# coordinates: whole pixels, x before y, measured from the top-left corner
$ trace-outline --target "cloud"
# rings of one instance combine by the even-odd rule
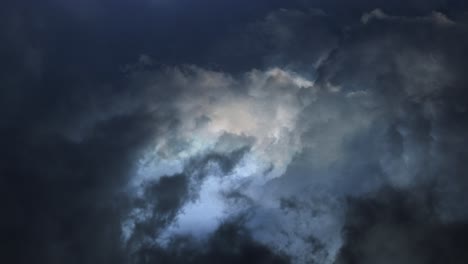
[[[257,67],[270,68],[274,66],[299,71],[308,72],[310,76],[317,65],[328,56],[329,52],[337,45],[338,37],[335,33],[333,24],[327,14],[319,9],[298,10],[288,9],[281,9],[269,13],[263,19],[251,23],[245,27],[232,32],[227,38],[219,42],[214,48],[211,55],[218,61],[223,61],[222,69],[229,69],[245,71]]]
[[[434,209],[433,198],[429,192],[420,189],[413,193],[388,189],[384,189],[371,198],[362,198],[351,200],[347,216],[347,221],[344,231],[347,243],[341,250],[337,263],[353,263],[357,261],[361,263],[428,263],[435,262],[464,263],[467,257],[463,249],[467,230],[466,223],[461,222],[446,224],[439,222]]]
[[[137,182],[156,180],[163,174],[184,172],[194,157],[211,157],[212,153],[230,158],[229,171],[222,169],[222,159],[214,161],[216,165],[192,170],[192,175],[206,175],[198,184],[199,197],[181,208],[173,224],[162,233],[166,244],[174,235],[187,234],[205,238],[214,232],[220,222],[242,212],[249,212],[245,225],[254,239],[274,250],[288,254],[294,262],[332,263],[337,255],[348,247],[351,238],[339,233],[352,217],[342,218],[349,205],[345,203],[347,197],[366,197],[387,186],[409,192],[433,184],[437,186],[429,191],[437,201],[434,208],[437,221],[444,225],[465,219],[460,206],[452,207],[453,201],[464,196],[455,190],[465,180],[446,166],[456,160],[447,150],[458,148],[449,142],[461,139],[464,129],[446,130],[446,116],[455,116],[452,111],[464,112],[449,108],[447,98],[451,98],[450,104],[463,105],[463,96],[456,99],[449,94],[463,94],[458,87],[464,80],[455,70],[460,63],[451,54],[462,51],[461,46],[443,41],[441,35],[448,39],[465,32],[462,26],[445,21],[443,15],[435,13],[431,16],[411,18],[387,15],[381,11],[374,11],[364,16],[366,21],[344,30],[345,36],[339,45],[320,54],[330,54],[314,68],[316,78],[284,68],[253,70],[234,75],[193,66],[178,68],[153,84],[160,87],[170,83],[178,93],[174,100],[176,125],[168,135],[158,136],[155,145],[143,157]],[[282,19],[302,17],[305,13],[284,10],[271,14],[268,23],[283,23]],[[206,211],[211,227],[204,226],[204,235],[191,231],[201,220],[194,215]],[[240,158],[233,159],[230,154],[247,146]],[[293,206],[285,207],[285,201],[294,201]],[[458,163],[452,166],[463,171]],[[325,15],[313,13],[312,17]],[[290,33],[291,39],[298,33]]]
[[[383,20],[408,20],[413,22],[418,20],[422,22],[432,22],[438,25],[445,26],[455,25],[455,22],[448,18],[445,14],[438,12],[432,12],[430,16],[416,17],[407,18],[400,16],[390,16],[385,13],[380,9],[375,9],[368,13],[364,13],[361,18],[361,22],[365,24],[369,23],[372,19]]]
[[[258,243],[249,236],[249,232],[236,222],[224,222],[207,240],[202,242],[196,241],[189,237],[178,237],[173,239],[170,243],[167,248],[150,247],[141,249],[135,257],[135,263],[147,263],[163,261],[167,263],[262,263],[290,263],[287,257],[283,255],[275,253],[266,247]]]
[[[255,189],[271,179],[282,175],[295,154],[301,151],[300,134],[296,133],[299,114],[305,103],[300,100],[299,95],[307,90],[312,93],[313,83],[294,73],[275,68],[267,71],[254,70],[236,78],[227,74],[206,70],[192,66],[167,70],[158,71],[149,77],[152,89],[172,86],[174,90],[180,91],[166,109],[174,121],[174,126],[169,130],[156,134],[153,140],[154,145],[148,145],[140,160],[134,176],[129,183],[129,194],[139,200],[148,202],[143,204],[145,209],[135,208],[122,228],[127,235],[125,240],[131,239],[137,222],[146,223],[157,226],[158,230],[145,233],[151,241],[165,241],[176,233],[191,233],[194,225],[200,226],[205,220],[196,216],[199,212],[217,219],[206,226],[206,232],[213,232],[222,220],[242,212],[228,206],[223,194],[247,184],[247,188],[242,195],[257,195]],[[160,223],[153,218],[166,217],[165,213],[156,210],[152,203],[158,200],[145,198],[148,185],[180,174],[184,175],[189,186],[186,194],[194,199],[174,207],[176,214],[170,216],[171,225]]]
[[[300,100],[300,93],[312,88],[313,83],[304,78],[297,75],[277,68],[263,72],[258,70],[254,70],[245,74],[237,80],[228,74],[206,70],[192,66],[169,72],[162,80],[156,79],[154,87],[166,87],[174,85],[172,89],[182,91],[174,101],[172,108],[177,125],[165,134],[155,138],[155,147],[148,147],[148,154],[142,158],[142,171],[146,171],[144,164],[150,166],[160,166],[152,171],[167,170],[173,160],[181,161],[176,166],[180,171],[182,162],[201,154],[209,153],[217,149],[227,152],[236,150],[246,146],[250,147],[249,157],[258,161],[253,165],[259,167],[251,172],[262,178],[262,171],[274,166],[270,177],[277,177],[281,175],[293,155],[300,150],[299,139],[300,134],[295,132],[300,111],[306,103]],[[162,159],[157,162],[149,162],[156,159]],[[188,85],[192,89],[185,89]]]
[[[220,263],[388,263],[467,262],[463,249],[467,218],[466,141],[466,88],[467,30],[457,11],[440,1],[432,1],[422,8],[417,0],[402,7],[402,2],[353,2],[331,1],[315,8],[273,10],[256,6],[249,18],[210,24],[206,1],[193,12],[163,3],[168,16],[157,16],[163,11],[145,7],[146,1],[131,7],[122,1],[107,10],[103,2],[78,8],[65,1],[59,3],[65,12],[54,21],[44,7],[36,16],[20,5],[7,6],[0,33],[6,40],[0,47],[7,61],[2,67],[1,116],[1,165],[0,196],[6,217],[0,220],[8,243],[4,243],[7,262],[34,263]],[[175,10],[182,12],[175,26],[169,13]],[[301,6],[319,5],[310,1]],[[199,36],[193,28],[204,30]]]
[[[377,10],[363,16],[364,25],[358,26],[349,32],[349,36],[318,71],[322,74],[316,82],[324,88],[331,87],[350,96],[367,96],[370,100],[369,109],[374,117],[369,125],[346,144],[338,168],[339,181],[345,181],[344,187],[355,197],[349,205],[345,223],[344,244],[337,263],[420,263],[448,261],[456,262],[467,257],[456,249],[465,243],[456,233],[463,233],[466,216],[459,210],[466,205],[460,203],[456,210],[448,201],[464,201],[456,186],[465,186],[464,172],[467,168],[456,161],[465,159],[465,152],[453,151],[459,147],[447,143],[460,140],[465,130],[464,120],[458,119],[456,129],[449,117],[464,115],[461,110],[457,115],[455,105],[464,105],[466,97],[462,91],[466,81],[455,69],[461,65],[454,55],[467,56],[455,40],[455,36],[466,36],[465,28],[449,20],[443,15],[435,13],[426,17],[401,17],[391,16]],[[344,179],[346,176],[352,181],[361,180],[360,188],[376,179],[376,183],[364,193],[356,193],[355,186]],[[438,233],[439,239],[428,235]],[[458,94],[456,99],[448,94]]]

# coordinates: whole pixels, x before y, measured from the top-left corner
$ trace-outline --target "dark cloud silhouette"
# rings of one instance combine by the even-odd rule
[[[125,181],[126,173],[131,165],[132,151],[145,142],[143,135],[146,128],[140,126],[146,123],[138,117],[123,117],[107,121],[95,129],[93,136],[79,144],[72,142],[53,132],[10,131],[2,141],[2,188],[1,195],[5,216],[2,220],[2,228],[5,233],[3,247],[6,260],[17,263],[35,262],[40,263],[60,263],[64,262],[89,263],[99,261],[120,263],[122,259],[119,242],[119,221],[122,211],[117,201],[119,188]],[[132,130],[122,130],[122,126],[132,124]],[[122,132],[108,134],[114,129]]]
[[[169,243],[168,248],[142,248],[136,256],[135,263],[153,263],[157,262],[174,263],[257,263],[272,263],[277,264],[290,263],[287,257],[281,254],[274,253],[268,248],[254,241],[249,235],[249,231],[244,228],[237,221],[233,221],[222,224],[206,242],[201,243],[189,237],[179,237],[175,238]]]
[[[466,237],[468,230],[466,222],[443,223],[438,220],[434,208],[434,198],[430,191],[422,189],[415,189],[412,193],[390,189],[383,189],[372,198],[358,198],[349,201],[350,205],[348,211],[346,224],[344,228],[346,243],[341,250],[337,263],[455,263],[464,263],[468,257],[465,250],[466,246]]]

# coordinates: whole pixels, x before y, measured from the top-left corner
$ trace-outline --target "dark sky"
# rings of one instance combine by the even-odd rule
[[[468,263],[468,53],[468,2],[460,0],[356,0],[231,1],[199,0],[61,0],[29,1],[2,2],[0,10],[0,229],[0,263],[77,264],[109,263],[116,264],[304,263],[331,264],[409,264]]]

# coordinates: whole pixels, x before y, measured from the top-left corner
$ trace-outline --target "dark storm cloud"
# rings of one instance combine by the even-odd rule
[[[404,171],[408,171],[416,181],[433,179],[433,177],[449,177],[447,170],[443,173],[434,167],[428,168],[426,164],[431,160],[443,161],[439,164],[447,164],[464,156],[463,151],[459,152],[456,159],[446,148],[453,150],[458,149],[459,145],[447,146],[454,140],[464,140],[465,122],[460,119],[465,113],[462,106],[466,104],[466,77],[458,72],[462,67],[464,58],[468,56],[464,48],[467,40],[467,32],[464,25],[457,25],[441,14],[434,14],[428,17],[414,19],[387,16],[377,17],[351,34],[344,45],[333,54],[320,70],[322,74],[319,81],[326,85],[338,85],[344,91],[352,93],[366,92],[374,95],[378,103],[372,106],[374,112],[383,114],[386,123],[375,123],[375,128],[382,125],[386,128],[385,137],[388,142],[375,149],[388,155],[382,162],[390,177],[395,176]],[[405,156],[410,160],[395,161],[400,164],[385,166],[386,161],[392,162]],[[457,173],[449,174],[461,180],[463,174]],[[399,172],[398,167],[406,163],[406,167]],[[377,133],[373,135],[379,137]]]
[[[12,263],[206,263],[329,263],[339,249],[338,263],[465,263],[468,173],[466,148],[468,85],[466,74],[468,36],[464,1],[287,1],[238,1],[231,3],[216,1],[75,1],[56,0],[43,2],[3,4],[0,13],[1,92],[0,187],[3,262]],[[241,221],[229,218],[201,239],[193,235],[177,234],[169,238],[165,246],[155,240],[182,216],[185,206],[201,199],[204,181],[214,177],[226,179],[237,169],[250,170],[244,163],[250,158],[261,167],[261,174],[286,174],[263,185],[259,195],[249,196],[246,180],[223,191],[223,198],[237,205],[240,199],[249,215]],[[186,160],[180,173],[149,176],[141,183],[141,196],[129,194],[128,187],[142,152],[161,142],[165,143],[162,153],[171,159],[187,146],[187,140],[199,136],[204,140],[226,129],[215,141],[214,151],[196,152]],[[221,69],[218,73],[191,66],[175,67],[164,65],[191,63]],[[340,221],[344,221],[343,246],[340,251],[334,235],[340,232]],[[128,219],[134,225],[126,243],[122,242]],[[344,205],[340,203],[349,195],[351,200]],[[270,143],[271,133],[277,140]]]
[[[164,176],[157,182],[148,183],[145,187],[144,196],[134,201],[133,208],[136,208],[136,217],[142,218],[133,222],[131,237],[127,241],[129,249],[134,250],[140,248],[144,242],[146,238],[150,238],[158,233],[173,221],[181,207],[189,198],[189,180],[186,175],[180,174],[182,175]],[[139,214],[145,214],[144,217],[139,216]],[[145,212],[140,212],[140,210]]]
[[[222,68],[238,70],[246,70],[257,67],[288,67],[305,73],[313,71],[315,66],[321,61],[325,59],[329,51],[335,47],[338,39],[336,26],[330,17],[320,9],[293,10],[287,9],[280,9],[269,13],[262,20],[254,22],[247,26],[233,31],[230,37],[222,41],[212,54],[216,58],[218,62],[222,62]]]
[[[404,193],[425,193],[433,199],[432,207],[434,222],[414,211],[413,226],[420,225],[423,233],[433,231],[445,238],[441,242],[407,231],[412,228],[402,223],[398,240],[412,245],[424,239],[431,245],[415,249],[411,253],[399,246],[397,241],[386,244],[382,236],[378,248],[372,248],[375,243],[359,237],[359,232],[344,235],[344,251],[349,250],[353,252],[349,263],[360,263],[370,257],[369,263],[380,263],[384,257],[384,246],[395,247],[395,259],[390,252],[388,262],[398,262],[405,258],[424,263],[427,259],[424,252],[444,248],[444,241],[455,246],[453,253],[460,258],[466,257],[457,250],[466,246],[466,238],[454,236],[458,231],[463,232],[463,224],[466,220],[466,163],[467,154],[465,150],[466,140],[466,75],[459,71],[465,67],[467,56],[466,50],[467,32],[466,25],[440,12],[429,12],[423,15],[405,16],[398,12],[394,16],[378,9],[359,15],[352,26],[344,28],[339,43],[323,63],[319,64],[316,83],[321,89],[316,95],[318,99],[304,110],[301,121],[307,129],[302,135],[303,150],[290,165],[284,176],[271,182],[271,187],[264,188],[277,193],[271,196],[278,198],[278,206],[283,210],[294,212],[298,204],[306,204],[313,200],[311,193],[318,193],[328,189],[335,198],[364,196],[363,200],[381,202],[382,196],[373,197],[377,190],[390,186]],[[364,211],[346,216],[346,225],[352,225],[355,217],[368,217]],[[435,254],[428,257],[437,260],[453,252],[441,250],[440,255]],[[393,227],[383,225],[384,232],[392,233]],[[311,208],[315,208],[327,203],[322,200]],[[398,211],[390,210],[389,214],[394,218]],[[393,199],[388,206],[395,202],[395,207],[402,207]],[[375,249],[374,256],[364,255]],[[305,215],[310,209],[301,209]],[[325,210],[318,216],[330,213]],[[365,226],[359,231],[368,232]],[[313,215],[308,221],[315,221]]]
[[[7,119],[8,125],[2,131],[2,165],[1,198],[6,217],[1,220],[4,237],[5,260],[17,263],[67,263],[128,263],[132,246],[125,248],[122,244],[121,224],[131,209],[146,208],[154,205],[155,216],[137,224],[130,244],[138,245],[172,222],[182,205],[192,196],[198,195],[196,189],[189,192],[187,176],[181,175],[161,178],[159,182],[151,182],[145,187],[144,198],[135,201],[124,196],[124,190],[138,154],[156,135],[176,121],[164,114],[171,109],[162,101],[170,101],[177,89],[167,92],[172,83],[165,80],[163,86],[154,88],[151,84],[159,79],[168,80],[163,76],[172,74],[174,70],[168,69],[166,73],[151,74],[144,69],[119,80],[120,84],[111,83],[97,84],[70,80],[70,87],[58,85],[55,81],[50,84],[38,82],[36,87],[24,87],[19,96],[23,106],[10,114],[11,118]],[[190,163],[188,171],[197,171],[199,179],[204,177],[203,168],[212,162],[219,165],[223,171],[229,172],[247,149],[242,148],[231,153],[211,153]],[[269,250],[252,242],[246,242],[247,257],[252,254],[258,258],[270,258]],[[196,182],[189,188],[198,188]]]
[[[338,89],[352,95],[371,94],[374,101],[369,109],[381,117],[371,125],[371,133],[356,137],[349,141],[346,150],[352,152],[355,158],[345,159],[345,170],[339,174],[354,180],[370,181],[367,177],[361,178],[353,173],[353,168],[364,160],[369,164],[361,168],[360,175],[378,175],[380,184],[394,186],[354,199],[349,205],[344,232],[344,244],[337,263],[464,263],[467,257],[462,249],[466,247],[466,196],[463,191],[467,188],[466,143],[466,87],[468,83],[464,74],[459,74],[468,56],[465,49],[468,33],[465,25],[456,23],[441,13],[420,17],[404,17],[387,15],[379,9],[362,16],[362,24],[348,31],[340,46],[322,66],[318,81],[326,89]],[[349,189],[353,184],[344,184]]]
[[[344,232],[347,243],[341,250],[336,263],[414,263],[465,263],[468,258],[466,251],[466,237],[468,233],[468,226],[466,222],[442,223],[437,219],[433,195],[426,189],[415,189],[410,192],[400,191],[392,189],[383,189],[372,198],[358,198],[349,201],[349,207],[347,217],[347,222],[344,228]]]
[[[289,263],[289,259],[284,255],[278,253],[252,239],[248,231],[245,227],[242,215],[233,218],[222,224],[209,236],[201,239],[190,235],[174,235],[162,244],[155,242],[165,228],[177,221],[178,214],[183,213],[182,207],[187,203],[198,199],[201,183],[207,174],[206,170],[214,164],[218,165],[224,174],[228,174],[248,149],[242,148],[229,153],[210,153],[189,162],[185,168],[183,174],[164,176],[154,181],[144,183],[143,195],[133,200],[132,210],[129,217],[124,224],[124,232],[129,232],[125,242],[130,258],[130,263],[152,263],[156,262],[173,263],[242,263],[246,262],[261,263]]]
[[[93,131],[93,135],[78,144],[70,141],[53,131],[9,131],[3,133],[2,146],[2,189],[1,193],[4,215],[2,225],[7,243],[2,245],[6,261],[21,263],[33,262],[42,263],[61,263],[65,261],[73,263],[89,263],[97,261],[109,261],[117,263],[123,260],[120,250],[118,229],[121,210],[119,205],[114,203],[115,192],[124,181],[133,150],[143,143],[146,133],[150,128],[141,127],[148,121],[137,116],[114,118],[98,125]],[[132,129],[122,129],[127,125],[131,125]],[[110,131],[119,131],[117,134]]]
[[[145,145],[150,135],[155,134],[157,121],[145,111],[132,109],[124,113],[115,113],[111,106],[126,100],[126,92],[108,83],[104,85],[95,82],[96,69],[76,67],[79,62],[62,58],[56,61],[55,52],[80,52],[64,43],[50,43],[48,38],[54,39],[57,35],[51,29],[42,5],[16,3],[2,9],[2,53],[1,94],[2,137],[0,194],[2,207],[2,261],[14,263],[125,263],[126,256],[121,249],[120,236],[120,219],[125,211],[125,198],[118,193],[127,181],[127,175],[132,166],[135,151]],[[84,134],[81,124],[91,120]],[[103,118],[96,118],[96,113],[103,114]]]
[[[280,254],[274,253],[268,248],[258,243],[250,237],[249,231],[244,228],[239,220],[231,220],[231,222],[227,222],[223,224],[216,230],[212,236],[202,243],[190,237],[177,237],[170,241],[167,248],[150,247],[141,249],[135,256],[135,263],[182,263],[199,264],[210,263],[266,263],[281,264],[290,263],[287,257]]]

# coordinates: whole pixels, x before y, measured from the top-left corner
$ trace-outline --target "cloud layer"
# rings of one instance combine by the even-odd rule
[[[325,5],[309,1],[294,1],[287,6],[259,1],[248,14],[243,8],[245,3],[229,7],[242,18],[225,17],[216,25],[214,7],[207,1],[189,11],[187,2],[143,1],[139,4],[95,2],[78,6],[68,1],[49,1],[34,12],[21,3],[6,5],[0,33],[7,40],[0,47],[7,61],[1,68],[1,164],[0,196],[5,216],[0,221],[4,235],[5,262],[18,263],[429,263],[465,263],[467,227],[468,154],[466,150],[468,82],[464,72],[467,60],[468,30],[463,5],[445,1],[432,1],[423,7],[419,1],[383,3],[331,1]],[[126,10],[141,10],[140,18],[125,16]],[[205,31],[198,35],[188,28],[190,24]],[[182,14],[177,26],[171,14]],[[50,13],[62,14],[52,20]]]

